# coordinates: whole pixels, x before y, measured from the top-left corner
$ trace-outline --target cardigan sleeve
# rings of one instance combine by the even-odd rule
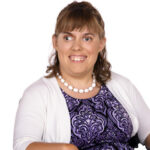
[[[138,90],[135,86],[135,85],[131,83],[131,89],[130,87],[131,92],[130,90],[132,96],[130,97],[132,97],[131,101],[134,107],[137,114],[138,119],[139,123],[138,136],[141,143],[144,144],[144,142],[146,138],[150,133],[150,110],[148,106],[146,104],[142,96]]]
[[[42,86],[36,83],[25,90],[25,91],[19,103],[18,109],[16,114],[16,118],[14,130],[13,147],[14,150],[25,150],[30,143],[37,141],[42,141],[43,131],[44,133],[45,119],[45,111],[44,98],[45,95],[46,97],[45,88],[42,84]]]

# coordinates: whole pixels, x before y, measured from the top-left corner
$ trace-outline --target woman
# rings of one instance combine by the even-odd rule
[[[52,38],[55,51],[54,59],[50,58],[50,66],[48,66],[47,71],[48,75],[41,78],[26,89],[20,102],[17,113],[14,134],[14,150],[109,150],[115,150],[120,149],[133,150],[138,144],[140,142],[150,149],[150,122],[149,117],[150,111],[144,102],[141,96],[133,84],[126,78],[109,70],[111,66],[106,57],[106,50],[105,45],[106,43],[104,27],[104,23],[98,11],[88,2],[73,2],[62,10],[58,16],[55,32]],[[51,65],[52,60],[54,60]]]

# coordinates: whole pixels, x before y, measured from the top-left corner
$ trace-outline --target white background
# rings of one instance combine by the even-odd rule
[[[55,1],[47,0],[0,0],[0,121],[1,119],[0,128],[0,145],[1,149],[8,150],[12,150],[13,130],[15,118],[15,114],[17,109],[18,103],[25,89],[32,83],[44,75],[46,75],[45,71],[48,64],[48,58],[52,49],[51,37],[54,30],[56,17],[62,8],[73,0],[53,0]],[[112,65],[112,70],[125,76],[133,82],[139,90],[149,107],[150,107],[150,93],[149,95],[150,71],[149,69],[150,61],[150,9],[149,0],[100,0],[89,0],[101,13],[105,23],[106,36],[107,40],[107,47],[108,59]],[[139,149],[144,150],[144,149],[141,145]]]

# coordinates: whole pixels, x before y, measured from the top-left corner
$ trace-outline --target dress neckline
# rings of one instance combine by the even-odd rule
[[[64,96],[66,96],[66,95],[72,99],[84,100],[88,100],[92,99],[96,97],[100,94],[103,89],[105,85],[103,84],[101,84],[101,87],[96,95],[93,96],[88,98],[82,98],[84,99],[80,98],[77,98],[73,97],[65,92],[60,86],[60,89],[61,91]]]

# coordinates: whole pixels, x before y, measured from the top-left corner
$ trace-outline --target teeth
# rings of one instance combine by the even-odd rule
[[[74,61],[82,61],[86,59],[86,56],[70,56],[70,59]]]
[[[82,58],[74,58],[71,60],[78,61],[85,60]]]

